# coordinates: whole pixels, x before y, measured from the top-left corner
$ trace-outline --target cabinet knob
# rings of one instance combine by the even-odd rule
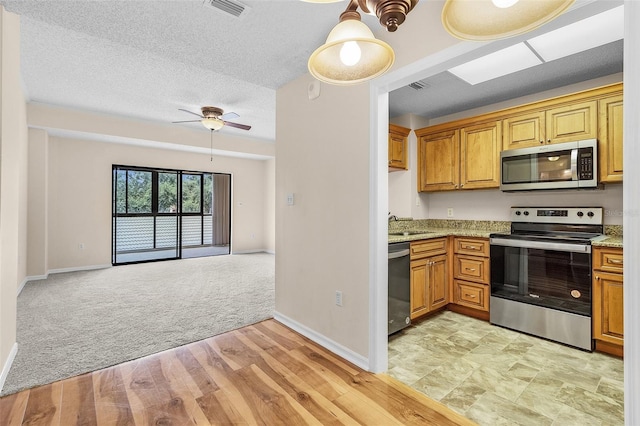
[[[458,184],[456,184],[455,183],[454,188],[458,188]]]
[[[461,189],[464,185],[465,184],[460,184]]]
[[[598,280],[600,280],[600,277],[596,275],[595,279]]]
[[[547,143],[551,143],[551,139],[549,139],[548,138]]]
[[[544,144],[544,140],[540,140],[540,144]]]

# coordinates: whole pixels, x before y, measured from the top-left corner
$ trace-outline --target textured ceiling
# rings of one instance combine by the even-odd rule
[[[275,141],[275,97],[277,88],[307,72],[306,64],[309,56],[324,40],[346,6],[345,2],[330,4],[312,4],[296,0],[274,0],[242,1],[250,9],[238,19],[204,5],[202,0],[160,1],[131,0],[93,1],[50,0],[46,1],[0,1],[7,10],[21,15],[22,71],[25,87],[31,101],[167,123],[193,117],[177,109],[182,108],[197,112],[202,105],[214,105],[241,115],[233,121],[254,126],[249,132],[227,127],[220,132],[271,141]],[[407,113],[435,117],[621,71],[622,65],[622,43],[618,41],[593,52],[557,61],[473,87],[445,72],[425,80],[430,87],[420,91],[403,87],[390,94],[390,113],[392,117]],[[374,17],[363,15],[363,20],[376,32],[382,30]],[[427,25],[440,25],[439,16],[435,16]],[[182,124],[206,131],[199,123]]]

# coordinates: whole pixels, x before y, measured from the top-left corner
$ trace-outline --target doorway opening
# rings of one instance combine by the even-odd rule
[[[231,174],[187,171],[130,166],[113,165],[112,170],[112,265],[230,254],[231,226]]]

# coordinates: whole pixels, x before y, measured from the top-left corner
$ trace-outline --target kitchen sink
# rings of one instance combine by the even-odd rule
[[[389,235],[396,236],[405,236],[430,233],[429,232],[431,231],[422,231],[411,230],[407,231],[392,231],[388,233]]]

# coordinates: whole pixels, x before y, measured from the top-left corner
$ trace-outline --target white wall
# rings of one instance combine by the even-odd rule
[[[7,12],[0,6],[0,388],[3,383],[17,348],[16,341],[16,324],[17,292],[26,277],[26,263],[27,237],[26,233],[27,183],[27,136],[25,99],[21,89],[20,68],[20,22],[18,16]]]
[[[426,194],[418,193],[417,188],[417,172],[418,168],[417,155],[417,138],[414,131],[409,134],[407,146],[408,152],[409,170],[396,171],[390,172],[388,176],[389,200],[389,211],[393,214],[399,217],[411,217],[415,219],[421,219],[428,218],[428,207]],[[411,114],[407,114],[402,116],[391,118],[388,122],[414,130],[428,126],[428,120],[422,117]]]
[[[638,307],[640,303],[640,263],[636,260],[640,258],[640,197],[637,185],[640,180],[640,122],[640,58],[640,28],[637,24],[640,20],[640,2],[626,1],[625,8],[624,82],[624,178],[627,183],[624,187],[624,224],[625,236],[624,256],[627,260],[624,264],[624,313],[625,345],[624,349],[625,425],[640,425],[640,352],[640,311]]]
[[[113,164],[227,173],[232,173],[233,202],[232,213],[232,252],[260,250],[267,248],[267,234],[272,231],[265,230],[265,218],[267,206],[268,182],[273,178],[265,161],[219,156],[214,156],[212,163],[209,155],[153,148],[66,138],[49,137],[48,256],[49,270],[109,265],[111,261],[111,172]],[[84,243],[84,250],[79,249],[79,243]]]

